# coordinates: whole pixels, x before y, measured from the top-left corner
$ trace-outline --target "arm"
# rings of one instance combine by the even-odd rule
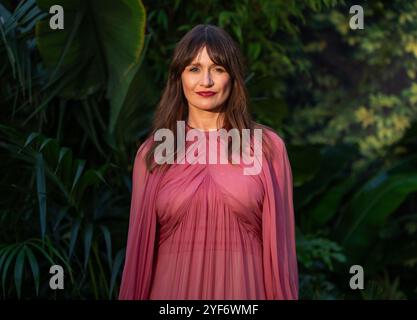
[[[152,188],[153,180],[151,175],[146,169],[144,157],[148,149],[148,140],[142,144],[137,153],[135,158],[132,179],[132,191],[130,213],[125,262],[119,294],[119,299],[149,299],[151,283],[155,244],[156,224],[156,214],[154,204],[152,200]]]
[[[271,143],[273,155],[269,161],[265,161],[266,192],[263,207],[262,219],[263,237],[263,250],[264,280],[267,299],[284,299],[289,300],[298,299],[298,273],[295,240],[294,212],[293,205],[293,185],[291,168],[284,141],[274,132],[268,132],[269,140]]]

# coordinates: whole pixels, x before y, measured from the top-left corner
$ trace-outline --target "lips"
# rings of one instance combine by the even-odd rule
[[[197,94],[199,94],[201,96],[205,97],[209,97],[214,95],[217,93],[210,91],[200,91],[202,92],[197,92]]]

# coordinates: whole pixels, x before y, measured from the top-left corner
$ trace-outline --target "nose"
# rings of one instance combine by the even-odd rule
[[[213,80],[211,74],[209,70],[206,70],[203,74],[202,85],[208,87],[213,85]]]

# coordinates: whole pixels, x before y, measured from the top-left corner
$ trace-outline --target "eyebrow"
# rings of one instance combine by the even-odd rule
[[[199,63],[193,63],[189,64],[189,66],[201,66],[201,64]],[[212,65],[221,67],[224,67],[220,65],[215,63],[213,63],[209,66],[214,66]]]

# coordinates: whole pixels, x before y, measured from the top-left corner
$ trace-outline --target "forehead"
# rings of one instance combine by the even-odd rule
[[[200,49],[196,56],[193,59],[191,63],[201,63],[205,62],[206,63],[210,62],[211,63],[213,62],[210,57],[206,49],[206,47],[202,47],[204,48]]]

